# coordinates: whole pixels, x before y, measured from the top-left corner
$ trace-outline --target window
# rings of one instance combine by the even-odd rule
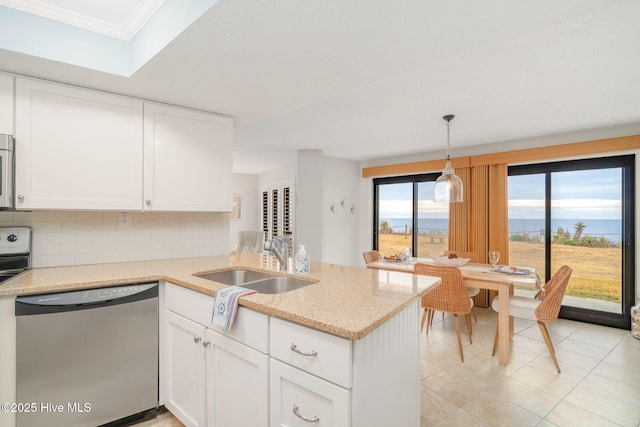
[[[271,231],[271,237],[275,237],[279,235],[280,230],[279,223],[280,225],[279,206],[279,197],[278,199],[279,190],[275,189],[272,192],[272,207],[271,224],[272,222]]]
[[[567,264],[574,270],[563,302],[561,317],[618,327],[627,328],[630,320],[629,308],[633,305],[635,283],[634,260],[634,155],[510,167],[508,180],[509,200],[509,256],[511,264],[535,267],[543,281],[548,280],[561,265]],[[525,294],[525,289],[516,289],[516,293]]]
[[[270,238],[269,229],[270,220],[269,222],[270,215],[269,210],[269,191],[262,191],[262,229],[264,232],[266,239]]]
[[[295,217],[294,212],[295,202],[294,198],[295,190],[293,183],[281,183],[262,190],[262,228],[265,233],[265,238],[270,239],[282,235],[288,236],[291,240],[291,245],[293,245],[294,233],[294,225]]]
[[[401,252],[406,248],[411,248],[413,256],[422,257],[428,257],[432,254],[441,254],[448,248],[448,203],[434,203],[433,198],[435,181],[440,173],[374,179],[374,213],[373,248],[378,250],[381,254],[386,256]]]

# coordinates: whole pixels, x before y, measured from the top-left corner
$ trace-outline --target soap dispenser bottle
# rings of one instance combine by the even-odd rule
[[[298,250],[295,256],[295,273],[309,273],[309,257],[304,245],[299,245]]]

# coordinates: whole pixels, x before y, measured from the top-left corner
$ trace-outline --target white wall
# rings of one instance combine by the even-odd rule
[[[113,212],[32,211],[34,212],[0,212],[0,226],[31,226],[33,231],[32,240],[32,267],[46,267],[157,259],[220,255],[229,253],[229,213],[165,213],[145,212],[131,213],[131,223],[123,225],[119,223],[120,213]]]
[[[261,206],[258,185],[258,175],[250,174],[233,174],[232,183],[232,194],[241,196],[241,213],[239,219],[229,218],[229,251],[232,251],[237,241],[238,232],[242,230],[260,230],[262,226],[261,223]]]
[[[370,204],[370,180],[362,180],[360,162],[324,156],[321,150],[298,150],[296,163],[284,166],[260,175],[258,179],[258,189],[275,185],[280,182],[295,180],[296,196],[295,229],[296,245],[304,244],[312,261],[350,265],[363,266],[362,252],[370,247],[370,241],[365,248],[359,243],[364,230],[369,234],[371,221],[370,212],[363,204]],[[336,212],[331,213],[330,207],[333,203]],[[260,206],[260,193],[256,197]],[[369,224],[367,228],[363,228],[362,224]],[[363,191],[363,185],[368,189]]]
[[[293,162],[285,165],[279,166],[278,168],[259,174],[257,178],[258,189],[282,182],[287,182],[295,179],[297,171],[297,162]],[[260,196],[262,195],[258,194],[256,196],[259,201],[259,205],[261,205]]]
[[[325,262],[323,258],[323,215],[324,203],[323,199],[324,157],[321,150],[299,150],[297,160],[296,189],[296,204],[295,227],[296,245],[304,244],[309,256],[312,261]]]
[[[323,201],[320,211],[322,215],[322,258],[324,262],[330,263],[352,265],[363,265],[362,250],[358,243],[359,229],[358,225],[366,211],[361,205],[360,194],[360,182],[361,170],[359,162],[324,156],[323,163],[323,177],[322,181]],[[329,209],[334,205],[334,213]]]

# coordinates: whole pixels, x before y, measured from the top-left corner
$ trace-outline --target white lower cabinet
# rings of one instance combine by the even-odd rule
[[[270,364],[270,426],[320,426],[347,427],[351,425],[350,406],[350,391],[272,358]]]
[[[272,318],[270,324],[270,351],[271,355],[270,372],[270,414],[271,426],[301,426],[305,425],[347,427],[352,426],[351,419],[352,354],[353,341],[332,335],[277,318]]]
[[[206,357],[202,343],[206,331],[205,327],[166,309],[165,316],[166,345],[165,352],[165,406],[179,419],[187,426],[206,426]]]
[[[0,296],[0,343],[2,343],[2,349],[0,352],[0,380],[0,403],[9,402],[17,402],[16,395],[16,329],[15,304],[15,296]],[[16,412],[4,411],[0,410],[0,426],[16,426]]]
[[[234,329],[228,333],[215,331],[205,326],[211,315],[215,298],[168,283],[165,286],[165,345],[164,360],[165,405],[185,426],[234,427],[268,427],[269,356],[256,349],[265,347],[268,333],[268,316],[241,307],[236,316]]]
[[[420,380],[419,319],[419,299],[360,339],[350,340],[277,318],[270,318],[270,413],[271,427],[329,426],[342,427],[387,427],[391,426],[420,427]]]
[[[167,282],[165,289],[165,329],[166,337],[164,378],[165,390],[165,406],[181,421],[188,426],[243,427],[299,427],[306,426],[359,427],[420,427],[420,392],[419,299],[360,339],[350,340],[241,307],[237,314],[233,330],[228,333],[208,328],[215,298]]]
[[[207,330],[207,340],[212,343],[207,354],[209,371],[207,377],[207,395],[208,407],[207,418],[209,426],[224,427],[267,427],[269,406],[268,393],[268,369],[269,357],[240,343],[211,330]]]

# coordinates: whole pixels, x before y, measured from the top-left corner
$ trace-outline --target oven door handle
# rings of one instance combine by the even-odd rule
[[[4,277],[5,276],[11,276],[16,275],[23,272],[27,270],[26,268],[20,268],[16,269],[12,269],[4,270],[0,270],[0,276]]]

